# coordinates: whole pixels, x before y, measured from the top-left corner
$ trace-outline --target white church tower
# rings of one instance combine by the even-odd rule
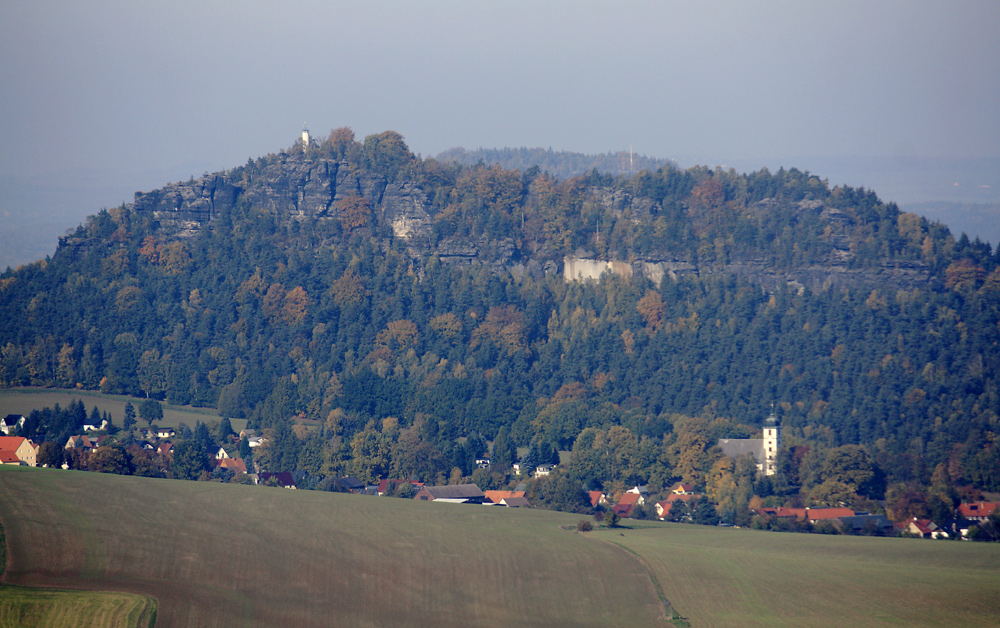
[[[781,426],[772,408],[770,416],[765,420],[763,428],[763,445],[764,463],[763,468],[765,475],[775,475],[777,468],[777,453],[782,444],[781,437]]]

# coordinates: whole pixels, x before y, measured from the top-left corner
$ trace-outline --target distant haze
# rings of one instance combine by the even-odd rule
[[[413,151],[428,156],[453,148],[528,146],[595,154],[627,150],[680,163],[728,164],[739,170],[784,166],[809,170],[831,181],[874,188],[885,200],[999,203],[996,161],[1000,153],[1000,4],[994,1],[782,2],[485,3],[451,2],[350,3],[180,2],[167,3],[57,2],[0,2],[0,260],[0,266],[40,257],[55,250],[54,237],[96,211],[173,180],[232,167],[292,144],[304,121],[319,136],[338,126],[352,126],[359,138],[391,128],[402,133]],[[939,163],[976,177],[937,183]],[[36,238],[41,248],[9,255]]]

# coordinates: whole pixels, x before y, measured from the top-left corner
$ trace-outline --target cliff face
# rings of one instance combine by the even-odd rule
[[[850,244],[846,235],[831,236],[832,251],[824,262],[780,272],[762,260],[738,260],[727,263],[703,262],[665,251],[651,259],[595,260],[582,251],[564,258],[541,249],[533,253],[519,249],[514,237],[491,239],[486,236],[434,239],[432,209],[425,192],[415,181],[387,181],[380,176],[350,166],[348,162],[296,152],[279,154],[262,167],[208,175],[145,193],[136,193],[131,211],[151,214],[163,230],[178,237],[191,237],[216,217],[242,203],[271,212],[288,221],[330,220],[339,218],[337,201],[357,195],[371,203],[378,223],[390,226],[394,235],[407,243],[412,257],[419,262],[435,254],[442,263],[463,266],[483,265],[498,273],[545,275],[561,271],[565,281],[596,280],[604,272],[627,276],[644,276],[655,282],[685,275],[707,276],[725,274],[738,275],[772,288],[782,285],[805,288],[882,285],[902,290],[925,286],[931,279],[926,265],[913,261],[884,262],[879,268],[851,268]],[[662,211],[658,204],[612,187],[594,187],[587,189],[587,201],[636,224]],[[854,220],[842,211],[812,200],[798,202],[795,211],[829,225],[831,233],[847,234]],[[763,217],[776,208],[774,199],[765,199],[747,208],[751,215]]]

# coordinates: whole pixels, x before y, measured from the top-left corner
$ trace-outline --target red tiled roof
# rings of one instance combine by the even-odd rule
[[[1000,502],[991,502],[979,501],[981,502],[963,503],[958,506],[958,511],[961,516],[968,519],[989,517],[1000,504]]]
[[[596,507],[599,503],[605,499],[605,494],[601,491],[588,491],[592,507]]]
[[[770,515],[781,518],[790,517],[794,517],[799,520],[803,520],[807,519],[813,521],[836,518],[855,515],[853,510],[846,508],[806,508],[766,507],[760,509],[761,513]]]
[[[0,436],[0,451],[8,451],[13,452],[17,450],[26,439],[24,437],[14,436]]]
[[[921,519],[911,518],[907,523],[909,528],[914,528],[920,535],[928,535],[938,528],[932,521],[925,519]]]
[[[20,464],[21,460],[12,452],[8,450],[0,450],[0,464]]]
[[[247,469],[244,460],[241,458],[228,458],[219,460],[218,465],[219,467],[231,470],[238,473],[246,473]]]
[[[485,496],[484,502],[490,502],[498,505],[503,499],[514,498],[524,498],[525,491],[490,490],[486,491],[483,491]]]
[[[631,511],[634,505],[635,504],[628,504],[618,503],[612,507],[612,512],[619,515],[621,517],[629,517]]]
[[[811,521],[831,519],[848,516],[854,516],[855,514],[853,510],[846,508],[818,508],[814,509],[806,509],[806,517]]]
[[[693,493],[694,489],[693,485],[684,483],[677,482],[671,489],[672,492],[677,494],[684,493]]]
[[[628,492],[624,493],[618,501],[617,505],[635,505],[641,498],[640,494]]]

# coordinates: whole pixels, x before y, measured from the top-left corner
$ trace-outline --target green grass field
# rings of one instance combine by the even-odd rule
[[[625,547],[643,558],[671,603],[695,626],[856,627],[897,626],[1000,626],[1000,545],[912,539],[809,535],[677,524],[634,523],[635,528],[618,532],[605,529],[595,531],[594,536]]]
[[[146,596],[112,592],[63,591],[7,586],[0,586],[0,628],[120,628],[152,628],[156,615],[156,601]]]
[[[580,516],[552,512],[413,502],[408,500],[11,467],[0,471],[0,519],[5,527],[10,558],[5,580],[15,585],[139,593],[157,598],[157,626],[666,626],[660,592],[692,626],[995,626],[1000,613],[1000,545],[784,534],[674,524],[636,523],[630,528],[581,534],[572,529]]]
[[[5,527],[10,558],[5,578],[11,584],[36,587],[79,588],[147,594],[158,599],[157,626],[562,626],[657,625],[663,610],[642,564],[620,549],[561,527],[575,525],[578,517],[545,512],[418,502],[406,500],[256,487],[148,479],[56,470],[13,468],[0,470],[0,519]]]
[[[65,409],[73,400],[81,400],[85,405],[89,416],[91,410],[96,405],[102,413],[106,411],[110,414],[115,425],[121,428],[126,402],[131,402],[137,411],[142,398],[114,395],[106,395],[94,391],[66,389],[19,388],[0,390],[0,417],[9,414],[29,415],[32,410],[40,410],[46,407],[54,407],[56,403]],[[176,428],[181,421],[193,428],[197,420],[210,426],[216,426],[221,418],[214,409],[185,406],[171,406],[164,403],[163,408],[164,415],[163,420],[157,422],[158,426]],[[246,420],[231,419],[231,423],[237,432],[245,426]],[[137,418],[137,427],[145,427],[145,423]]]

